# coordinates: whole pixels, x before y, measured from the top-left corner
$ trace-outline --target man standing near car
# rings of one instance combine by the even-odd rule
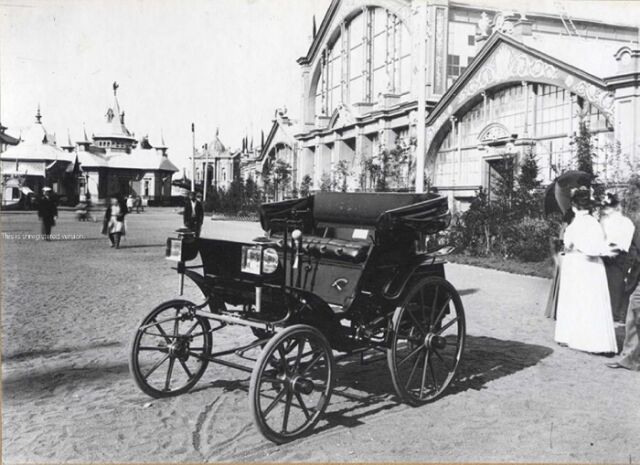
[[[42,234],[46,241],[50,241],[51,230],[54,225],[58,214],[57,207],[54,201],[51,197],[51,187],[43,187],[43,196],[38,205],[38,215],[42,223]]]
[[[630,293],[625,322],[625,338],[623,344],[622,350],[617,361],[606,364],[611,368],[621,368],[633,371],[640,372],[640,211],[632,208],[628,213],[630,218],[635,226],[633,237],[628,253],[625,267],[626,271],[624,281],[626,286],[625,291]],[[627,196],[633,198],[628,190]]]
[[[190,192],[189,197],[186,202],[183,215],[184,225],[187,228],[193,231],[197,237],[199,237],[201,228],[203,223],[204,215],[203,207],[201,202],[197,200],[195,192]]]

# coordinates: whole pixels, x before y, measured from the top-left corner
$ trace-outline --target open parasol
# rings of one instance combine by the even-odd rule
[[[571,193],[572,189],[580,187],[590,187],[593,176],[585,172],[576,170],[572,170],[564,173],[559,176],[546,188],[544,204],[545,214],[548,215],[554,212],[558,212],[565,214],[569,208],[571,203]]]

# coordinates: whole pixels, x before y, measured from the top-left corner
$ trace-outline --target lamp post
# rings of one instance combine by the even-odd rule
[[[192,170],[191,187],[191,191],[194,192],[195,190],[195,136],[195,128],[194,123],[191,123],[192,141]]]
[[[205,159],[204,171],[203,194],[203,202],[206,202],[207,196],[208,184],[208,159],[209,155],[208,146],[207,144],[204,145]]]
[[[418,36],[418,72],[417,79],[418,83],[417,96],[416,151],[416,176],[415,193],[424,193],[424,178],[426,139],[425,126],[426,116],[426,41],[428,33],[427,28],[427,9],[426,2],[421,2],[417,8],[417,19],[419,23],[417,28]]]

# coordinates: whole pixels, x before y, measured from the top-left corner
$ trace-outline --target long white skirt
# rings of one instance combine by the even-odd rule
[[[118,233],[124,233],[125,229],[124,222],[122,221],[118,221],[113,217],[112,216],[109,220],[108,227],[108,232],[109,234]]]
[[[562,263],[557,308],[557,319],[555,331],[555,340],[577,350],[595,353],[606,353],[617,352],[617,347],[605,267],[600,257],[589,257],[581,253],[574,252],[565,254]]]

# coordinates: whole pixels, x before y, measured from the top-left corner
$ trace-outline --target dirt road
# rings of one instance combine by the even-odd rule
[[[129,235],[120,250],[110,249],[97,223],[77,223],[70,212],[63,212],[54,233],[80,236],[47,242],[24,238],[25,234],[40,232],[36,214],[2,214],[3,463],[121,462],[296,461],[371,461],[492,462],[499,461],[640,463],[640,375],[604,367],[608,359],[558,347],[553,341],[553,323],[542,316],[549,281],[465,266],[448,265],[447,276],[462,293],[467,316],[468,341],[459,379],[448,395],[429,405],[414,409],[396,402],[385,361],[363,365],[356,358],[339,364],[337,386],[326,416],[312,436],[280,447],[265,441],[252,423],[247,393],[249,375],[212,365],[193,391],[176,399],[156,400],[146,397],[133,383],[127,369],[128,344],[139,320],[154,306],[177,295],[177,278],[164,257],[164,240],[180,223],[180,216],[172,209],[151,209],[145,213],[129,215]],[[228,237],[250,238],[260,232],[257,224],[210,221],[204,226]],[[232,328],[216,341],[219,346],[253,337],[245,328]],[[200,300],[194,288],[187,289],[188,297]]]

